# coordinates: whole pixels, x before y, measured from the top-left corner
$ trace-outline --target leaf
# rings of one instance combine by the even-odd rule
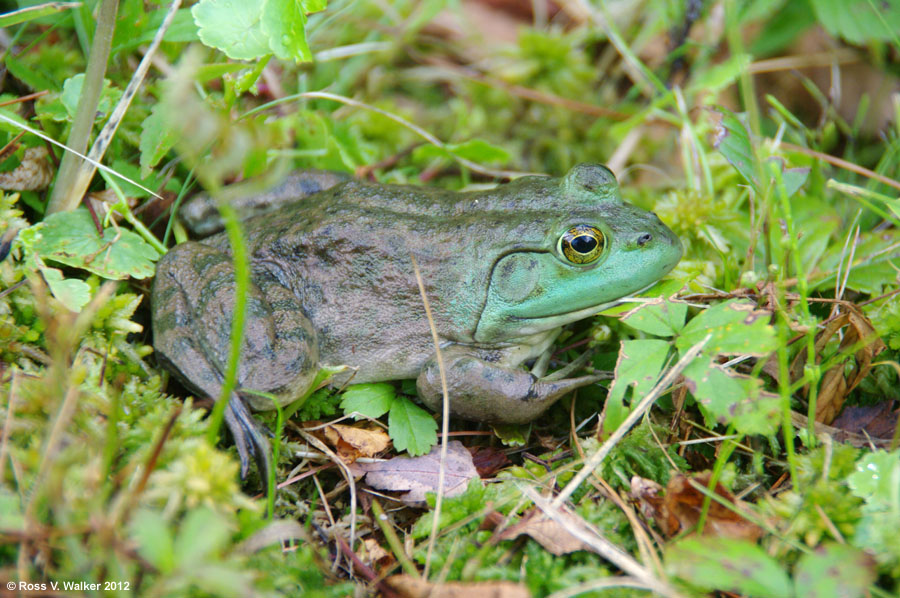
[[[687,311],[687,305],[683,303],[670,301],[663,298],[658,298],[647,302],[633,309],[624,315],[621,320],[633,328],[657,336],[673,336],[683,329]]]
[[[70,121],[75,115],[79,98],[80,98],[85,76],[84,74],[78,74],[68,79],[64,82],[60,100],[65,108]],[[112,87],[111,82],[105,78],[98,103],[96,113],[97,120],[102,120],[111,112],[121,97],[122,93],[120,89]]]
[[[483,139],[475,138],[458,144],[451,144],[447,146],[448,150],[457,156],[466,159],[479,162],[507,162],[510,158],[509,152],[503,148],[492,144]]]
[[[852,304],[844,304],[845,311],[827,323],[824,329],[816,334],[814,349],[816,363],[820,363],[824,357],[823,353],[834,336],[839,335],[840,341],[838,352],[846,352],[858,346],[849,367],[843,359],[824,372],[821,381],[816,405],[815,420],[820,423],[831,424],[840,412],[847,397],[870,372],[874,358],[886,348],[868,318]],[[807,351],[802,350],[795,358],[790,368],[791,381],[799,380],[803,375],[807,360]],[[809,384],[802,389],[805,397],[809,392]]]
[[[138,553],[145,559],[162,572],[167,573],[173,571],[176,565],[173,540],[170,532],[168,523],[158,511],[140,510],[132,518],[130,528],[130,536],[136,542]]]
[[[0,28],[8,27],[72,8],[80,6],[82,2],[51,2],[47,3],[28,7],[0,15]]]
[[[333,424],[323,428],[323,434],[327,442],[336,449],[337,454],[347,463],[351,463],[360,457],[373,457],[388,448],[390,441],[388,434],[380,427],[365,428],[338,424]]]
[[[405,503],[416,506],[425,506],[426,492],[437,492],[441,447],[435,445],[427,455],[416,457],[398,456],[386,461],[371,463],[355,463],[352,467],[355,472],[366,476],[366,482],[373,487],[383,490],[406,492],[398,498]],[[471,455],[459,441],[449,441],[447,448],[447,459],[445,465],[444,496],[450,497],[465,493],[469,481],[478,477]]]
[[[424,455],[437,441],[437,424],[430,414],[404,397],[398,397],[393,403],[390,409],[389,422],[389,433],[395,447],[399,451],[407,450],[410,455]]]
[[[164,110],[161,108],[162,104],[155,104],[150,115],[142,121],[139,145],[141,174],[142,178],[149,176],[153,167],[174,147],[178,140],[178,134],[172,126],[168,119],[164,118]]]
[[[760,193],[759,185],[756,176],[756,158],[747,129],[734,113],[724,108],[719,107],[715,110],[722,116],[716,126],[716,134],[714,145],[731,165]]]
[[[204,564],[210,556],[222,549],[229,541],[231,534],[226,520],[211,509],[201,506],[190,511],[184,518],[179,527],[178,534],[174,544],[174,555],[180,569],[189,569],[195,565]]]
[[[342,396],[340,405],[345,414],[356,412],[365,417],[378,418],[389,411],[396,399],[396,392],[392,384],[385,383],[368,383],[349,386]]]
[[[661,486],[655,482],[635,476],[631,481],[631,496],[639,502],[642,513],[653,518],[668,538],[681,533],[691,531],[698,523],[705,495],[691,484],[691,480],[708,489],[711,474],[707,472],[689,477],[682,474],[677,474],[671,478],[663,494]],[[711,500],[704,529],[704,534],[756,540],[762,536],[763,530],[747,518],[715,501]],[[737,499],[719,483],[715,488],[715,494],[732,505],[737,511],[748,511],[749,507],[744,502]]]
[[[275,56],[283,60],[292,59],[298,62],[309,62],[313,59],[306,37],[305,26],[307,22],[306,14],[324,9],[325,2],[310,2],[302,0],[267,0],[264,5],[261,22],[262,30],[268,37],[268,44]]]
[[[878,450],[864,456],[856,463],[854,472],[848,476],[847,481],[851,491],[854,495],[863,499],[870,505],[882,505],[900,512],[900,467],[900,450],[888,451]]]
[[[693,585],[708,591],[716,590],[733,592],[737,594],[771,598],[793,598],[793,590],[788,576],[778,563],[753,542],[730,538],[706,536],[689,538],[676,543],[667,550],[665,556],[666,570]]]
[[[514,539],[523,534],[527,535],[536,541],[547,551],[558,556],[582,550],[591,550],[590,547],[567,531],[562,525],[537,509],[534,509],[523,515],[520,521],[500,533],[499,539],[504,540]],[[578,529],[584,525],[575,515],[560,511],[559,516],[571,522]]]
[[[259,58],[270,53],[269,41],[262,28],[261,22],[264,3],[260,0],[202,0],[191,8],[200,39],[205,45],[221,50],[230,58],[242,60],[251,60]]]
[[[628,388],[633,388],[632,400],[639,400],[654,386],[665,363],[671,344],[663,340],[647,339],[639,340],[622,341],[615,369],[615,378],[609,390],[604,409],[603,429],[607,432],[615,430],[627,417],[629,410],[625,408],[623,399]]]
[[[820,23],[830,34],[838,36],[853,44],[864,45],[870,41],[893,41],[895,32],[900,31],[900,5],[896,2],[870,2],[866,0],[811,0],[812,7]]]
[[[43,267],[40,270],[53,296],[63,304],[68,309],[73,312],[79,313],[90,300],[90,286],[82,280],[76,279],[65,279],[60,269]]]
[[[41,237],[34,243],[34,251],[42,258],[89,271],[108,279],[121,280],[130,277],[141,279],[154,275],[154,263],[159,257],[158,253],[138,235],[126,229],[105,228],[102,238],[98,235],[92,219],[86,208],[79,208],[73,211],[57,213],[47,217],[40,226]]]
[[[853,598],[867,596],[867,589],[876,579],[876,564],[873,558],[859,549],[846,545],[831,543],[818,547],[814,552],[805,554],[801,557],[794,570],[795,596],[807,598]]]
[[[779,425],[778,413],[780,402],[779,396],[761,391],[761,380],[732,372],[709,360],[697,359],[683,371],[687,386],[696,399],[700,408],[708,422],[733,423],[738,431],[745,434],[773,434]]]
[[[745,301],[733,300],[710,307],[689,322],[676,340],[676,346],[682,353],[712,333],[712,337],[704,349],[704,354],[715,355],[743,355],[764,356],[777,348],[777,341],[774,328],[769,324],[771,313],[756,309],[753,304]]]

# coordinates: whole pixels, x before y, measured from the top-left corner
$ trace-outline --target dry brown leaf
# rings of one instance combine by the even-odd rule
[[[387,449],[390,444],[390,439],[388,435],[382,428],[375,426],[360,427],[338,424],[334,424],[325,427],[322,432],[325,441],[335,448],[337,454],[345,463],[351,463],[362,457],[372,457]]]
[[[505,452],[494,447],[481,446],[468,449],[472,455],[474,464],[480,476],[484,478],[493,476],[497,471],[510,464]]]
[[[492,582],[475,582],[471,583],[459,582],[447,582],[439,584],[433,584],[424,580],[407,575],[395,575],[385,579],[385,583],[403,598],[530,598],[531,594],[524,585],[504,581]]]
[[[371,463],[354,463],[350,470],[356,475],[366,475],[365,481],[371,486],[381,490],[406,492],[397,498],[409,506],[426,506],[425,497],[427,492],[436,492],[438,487],[440,456],[440,445],[436,445],[428,455],[417,457],[395,457],[387,461]],[[459,441],[450,441],[445,465],[444,496],[451,497],[464,492],[469,480],[479,478],[470,453]]]
[[[874,358],[886,348],[869,320],[855,305],[845,302],[840,305],[845,311],[826,324],[825,328],[816,335],[815,344],[816,364],[822,361],[822,353],[832,337],[844,328],[843,337],[838,350],[844,352],[860,344],[853,357],[853,365],[847,373],[844,361],[828,369],[822,377],[817,397],[815,418],[817,422],[831,424],[840,412],[848,394],[868,375]],[[792,381],[800,379],[807,361],[807,351],[801,350],[792,364],[790,369]],[[803,390],[804,396],[808,395],[809,389],[808,384]]]
[[[884,401],[875,405],[855,406],[849,406],[844,409],[839,417],[831,425],[841,430],[855,434],[860,434],[864,432],[867,436],[878,439],[891,439],[894,435],[900,414],[897,410],[893,409],[894,401]]]
[[[695,527],[701,513],[704,495],[690,484],[691,479],[698,484],[708,488],[710,477],[710,473],[703,473],[691,478],[681,474],[674,475],[666,487],[665,494],[661,496],[662,488],[658,483],[635,476],[631,481],[631,496],[638,504],[640,510],[645,517],[652,518],[666,535],[670,537]],[[762,536],[763,530],[739,514],[715,501],[711,501],[704,528],[704,534],[755,540]],[[748,511],[746,503],[738,500],[719,483],[714,490],[717,495],[734,506],[739,511]]]
[[[536,509],[532,509],[522,517],[520,521],[502,532],[499,538],[503,540],[513,539],[523,534],[530,536],[549,552],[557,556],[581,550],[592,550],[588,546],[568,532],[563,526]],[[561,511],[558,515],[571,523],[573,527],[581,527],[581,523],[575,516]]]
[[[46,146],[26,147],[21,164],[10,172],[0,173],[0,189],[13,191],[40,190],[46,189],[53,177],[53,166],[49,159],[49,154]]]

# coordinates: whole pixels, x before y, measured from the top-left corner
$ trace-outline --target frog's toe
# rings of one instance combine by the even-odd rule
[[[247,477],[251,458],[255,461],[262,483],[266,486],[272,467],[270,446],[265,433],[239,397],[233,396],[229,402],[225,415],[226,422],[231,432],[240,458],[242,479]]]

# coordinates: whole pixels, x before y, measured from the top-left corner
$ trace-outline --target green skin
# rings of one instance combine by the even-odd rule
[[[598,381],[595,375],[548,380],[518,366],[547,352],[562,326],[589,316],[618,299],[651,285],[675,267],[683,252],[678,238],[655,215],[623,202],[613,174],[603,166],[582,163],[562,178],[526,177],[488,191],[462,193],[414,186],[391,186],[334,178],[322,185],[297,185],[290,201],[273,211],[252,217],[243,226],[251,268],[251,282],[237,388],[225,413],[246,469],[250,453],[262,464],[267,443],[245,408],[272,409],[271,402],[247,390],[265,391],[286,404],[307,393],[320,366],[351,365],[353,383],[415,378],[421,400],[434,411],[441,407],[442,391],[433,342],[411,262],[415,256],[431,304],[446,374],[451,413],[465,419],[503,424],[531,422],[567,392]],[[195,392],[218,398],[229,353],[235,287],[229,242],[223,233],[202,241],[179,244],[160,261],[151,295],[156,355]],[[562,253],[560,236],[577,224],[599,228],[604,238],[600,256],[588,263],[573,263]],[[335,186],[303,197],[329,184]]]

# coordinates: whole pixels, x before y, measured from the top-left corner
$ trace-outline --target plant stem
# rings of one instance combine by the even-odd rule
[[[84,155],[90,137],[102,88],[114,30],[118,7],[118,0],[101,0],[96,27],[81,92],[71,130],[66,145]],[[70,197],[70,190],[82,164],[82,159],[72,153],[64,153],[47,210],[47,214],[74,209],[80,201],[81,197]]]

